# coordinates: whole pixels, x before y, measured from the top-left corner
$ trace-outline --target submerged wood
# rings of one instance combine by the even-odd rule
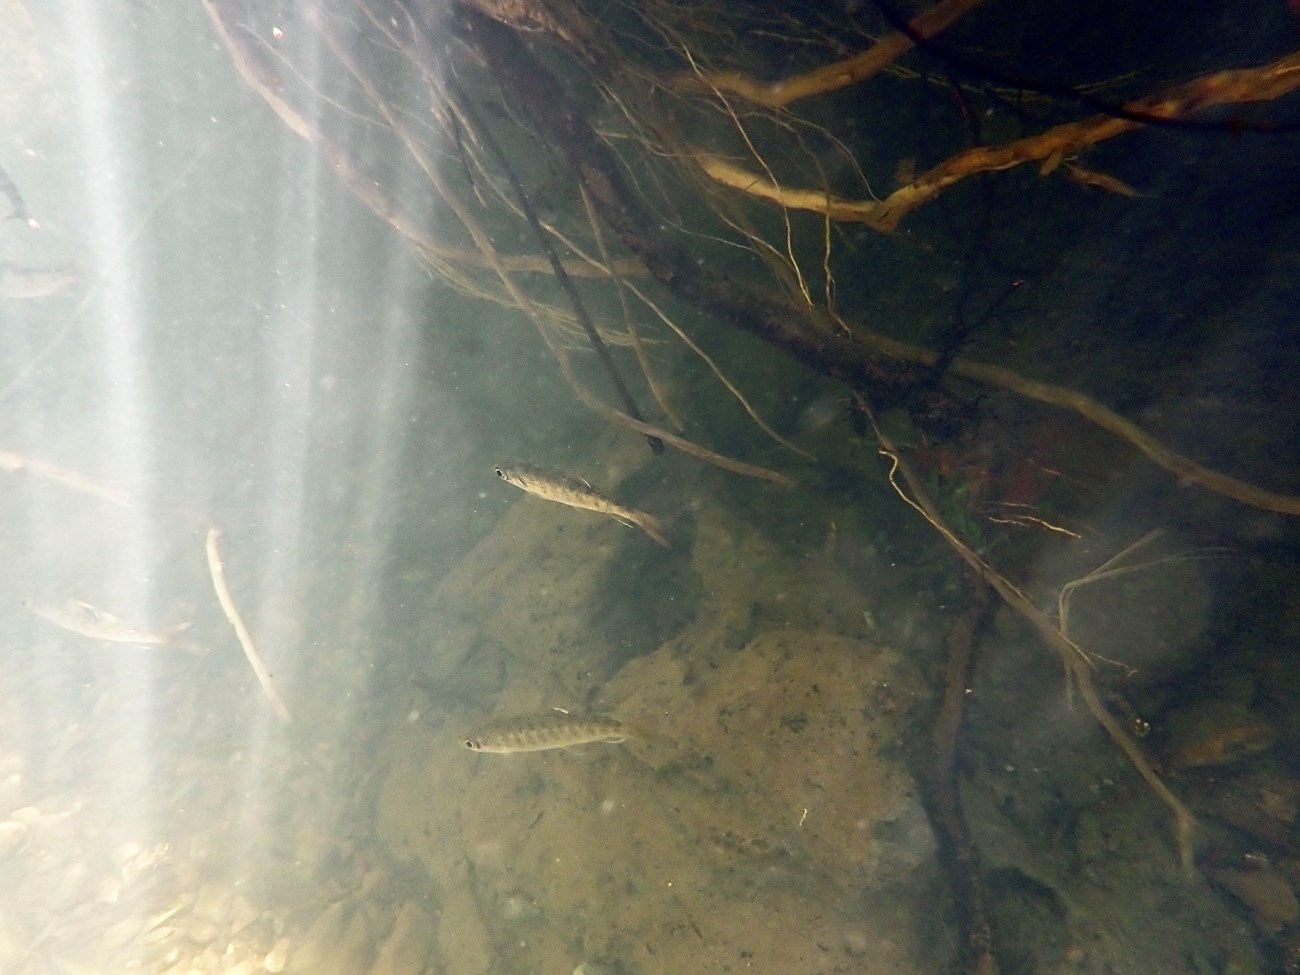
[[[884,233],[893,231],[905,215],[958,182],[976,174],[1010,169],[1030,162],[1071,157],[1096,144],[1147,126],[1141,119],[1177,120],[1212,106],[1272,100],[1300,88],[1300,52],[1257,67],[1211,73],[1166,91],[1122,105],[1124,115],[1100,114],[1058,126],[1001,146],[978,146],[956,154],[880,200],[843,200],[824,191],[788,186],[708,153],[698,153],[695,160],[705,174],[723,185],[786,208],[815,212],[835,221],[862,224]]]
[[[700,87],[719,94],[734,94],[756,104],[775,109],[812,96],[833,91],[859,83],[877,74],[914,46],[914,41],[901,31],[894,31],[863,52],[803,73],[767,83],[738,72],[703,72],[680,76],[675,85],[687,90]],[[935,36],[985,0],[942,0],[937,4],[918,15],[909,23],[912,30],[922,37]]]
[[[915,377],[906,364],[895,363],[838,333],[813,330],[804,311],[777,295],[752,285],[744,285],[705,262],[698,262],[671,239],[658,221],[643,211],[622,178],[616,156],[596,134],[558,80],[511,29],[472,10],[460,9],[466,40],[489,66],[509,101],[519,107],[539,131],[541,138],[560,150],[602,218],[660,282],[681,299],[732,326],[751,333],[821,373],[859,387],[872,388],[881,397],[910,388]]]
[[[888,479],[899,496],[926,520],[986,584],[995,591],[1007,606],[1027,621],[1044,642],[1059,655],[1089,711],[1129,760],[1148,785],[1173,813],[1178,859],[1186,878],[1194,876],[1194,849],[1195,819],[1190,811],[1165,784],[1133,738],[1106,708],[1097,695],[1091,672],[1092,663],[1088,654],[1049,620],[1022,591],[998,572],[960,539],[945,522],[915,472],[902,458],[896,446],[880,429],[873,416],[868,413],[881,453],[894,464]],[[911,495],[904,492],[894,479],[896,473],[901,473]]]
[[[559,83],[510,29],[478,14],[466,13],[468,39],[490,67],[508,97],[522,108],[546,139],[561,150],[600,214],[660,282],[680,298],[727,323],[755,335],[813,369],[870,394],[879,403],[914,388],[920,380],[919,366],[933,366],[937,353],[848,326],[824,312],[798,307],[755,286],[740,287],[732,278],[690,258],[636,204],[607,145],[600,140]],[[948,368],[950,374],[1011,390],[1023,396],[1068,409],[1126,441],[1183,480],[1261,509],[1300,515],[1300,498],[1267,490],[1210,469],[1174,451],[1095,400],[1079,392],[1019,376],[1011,370],[956,357]],[[1247,92],[1275,91],[1255,73],[1223,72],[1176,89],[1161,102],[1146,99],[1133,104],[1174,113],[1174,101],[1190,111],[1194,93],[1244,99]],[[1300,84],[1300,55],[1275,63],[1273,85]],[[1103,116],[1103,123],[1134,127],[1140,123]],[[1295,61],[1294,79],[1282,64]]]
[[[966,975],[996,975],[999,970],[995,948],[991,906],[982,879],[980,860],[963,812],[957,762],[957,752],[973,666],[973,646],[978,635],[992,616],[991,609],[996,605],[975,577],[968,573],[963,578],[972,603],[951,626],[946,639],[947,659],[942,703],[932,731],[932,753],[920,781],[925,785],[925,804],[953,895],[959,932],[959,970]]]
[[[286,724],[291,723],[291,714],[274,684],[273,679],[250,634],[235,604],[226,582],[218,544],[220,532],[215,526],[208,530],[206,541],[206,555],[212,581],[220,604],[263,691],[279,719]]]
[[[594,209],[650,274],[685,302],[728,325],[750,333],[816,371],[882,402],[898,401],[922,381],[924,369],[937,361],[936,353],[879,335],[839,318],[832,310],[816,306],[803,290],[804,303],[732,277],[680,246],[662,220],[647,211],[626,183],[616,154],[596,133],[563,87],[513,28],[460,3],[435,25],[406,10],[413,46],[397,46],[426,75],[434,69],[423,62],[445,47],[447,28],[458,21],[461,37],[490,69],[511,106],[534,128],[540,140],[560,151]],[[831,201],[823,191],[802,191],[807,198],[781,199],[788,188],[717,158],[699,158],[732,183],[788,207],[805,204],[813,209],[844,205],[865,222],[887,230],[904,212],[969,174],[1045,158],[1051,170],[1082,147],[1161,118],[1175,119],[1209,105],[1274,98],[1300,86],[1300,53],[1260,67],[1214,73],[1122,107],[1124,113],[1081,120],[1002,147],[981,147],[957,154],[881,202]],[[468,293],[491,300],[503,300],[471,285],[460,271],[461,262],[400,211],[391,195],[355,165],[342,147],[286,100],[257,51],[240,34],[222,0],[201,0],[246,82],[266,100],[288,126],[319,149],[339,177],[380,217],[413,242],[432,269]],[[1300,515],[1300,498],[1270,491],[1207,468],[1172,450],[1102,404],[1081,393],[1022,377],[1008,369],[957,358],[949,364],[946,374],[1007,389],[1019,395],[1070,410],[1129,443],[1182,480],[1264,510]],[[530,300],[509,280],[511,272],[526,268],[522,258],[501,254],[467,222],[479,252],[472,263],[495,270],[513,304],[535,323],[560,364],[561,371],[582,401],[608,419],[716,463],[721,456],[603,403],[579,383],[561,343],[548,334],[547,318],[555,312]],[[443,185],[436,189],[462,220],[477,221]],[[535,259],[528,271],[551,265],[547,260]],[[752,465],[722,464],[752,474]]]

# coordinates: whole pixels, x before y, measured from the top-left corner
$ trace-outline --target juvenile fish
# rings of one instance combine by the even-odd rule
[[[636,525],[661,546],[670,547],[662,526],[658,519],[648,513],[624,506],[584,481],[545,471],[523,463],[497,465],[494,472],[499,478],[537,497],[576,508],[608,515],[622,522]]]
[[[28,210],[25,202],[16,185],[3,168],[0,168],[0,194],[8,198],[12,211],[7,219],[15,219],[22,220],[31,230],[40,230],[40,223],[33,218]]]
[[[470,750],[499,753],[515,753],[563,748],[595,742],[620,743],[630,738],[639,737],[633,730],[611,718],[599,716],[571,714],[556,710],[533,715],[503,719],[489,723],[462,739],[464,746]]]
[[[24,600],[24,604],[35,614],[66,630],[95,640],[144,646],[159,646],[174,645],[179,649],[190,650],[194,649],[177,640],[181,634],[190,628],[191,622],[185,622],[160,630],[150,630],[132,624],[80,600],[70,599],[62,604],[38,604],[31,600]]]
[[[81,280],[81,276],[73,267],[27,267],[0,260],[0,298],[15,299],[31,299],[47,297],[59,293]]]

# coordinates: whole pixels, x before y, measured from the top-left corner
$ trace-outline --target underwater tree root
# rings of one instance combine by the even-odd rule
[[[454,95],[456,108],[473,124],[481,142],[497,160],[537,242],[550,264],[557,281],[571,303],[573,311],[623,405],[623,412],[636,421],[644,422],[644,418],[593,322],[577,289],[567,273],[551,239],[543,228],[530,199],[506,154],[489,129],[477,118],[472,101],[457,82],[454,74],[449,74],[445,82]],[[653,453],[660,454],[665,449],[662,440],[652,434],[643,434]]]
[[[1120,723],[1104,706],[1097,695],[1091,672],[1092,665],[1087,652],[1057,628],[1029,599],[1023,592],[993,568],[956,536],[943,520],[915,472],[902,458],[897,448],[879,427],[872,412],[868,410],[868,415],[881,452],[892,464],[888,480],[899,496],[931,525],[986,584],[995,590],[1007,606],[1025,619],[1045,643],[1060,655],[1089,711],[1125,755],[1151,789],[1171,810],[1174,820],[1174,830],[1178,859],[1185,876],[1193,877],[1195,819],[1187,808],[1162,781],[1137,744]],[[904,491],[894,479],[897,473],[902,474],[911,495]]]
[[[749,332],[811,368],[858,389],[871,388],[882,397],[910,389],[917,380],[910,366],[933,366],[938,354],[851,326],[830,311],[796,307],[757,288],[740,288],[733,280],[691,260],[659,232],[622,183],[616,163],[561,86],[509,28],[472,11],[462,10],[469,42],[491,69],[508,98],[526,113],[536,128],[559,147],[598,213],[657,280],[680,299],[738,329]],[[1084,394],[1022,377],[1010,370],[957,357],[949,365],[948,373],[1073,411],[1129,443],[1182,480],[1264,510],[1300,515],[1300,498],[1272,492],[1209,469],[1164,446],[1135,425]],[[1255,72],[1222,72],[1174,90],[1184,101],[1140,103],[1152,114],[1173,114],[1179,105],[1189,110],[1219,100],[1244,100],[1247,92],[1260,96],[1278,94]],[[1300,84],[1300,55],[1295,55],[1293,79],[1285,60],[1269,67],[1273,85]],[[1132,126],[1140,124],[1106,116],[1105,123]],[[645,433],[635,422],[617,421]],[[770,182],[751,174],[750,181]]]
[[[1300,515],[1300,497],[1271,491],[1206,467],[1177,452],[1094,398],[1076,390],[1027,378],[1009,368],[992,365],[957,356],[948,365],[947,374],[981,384],[1006,390],[1024,398],[1069,411],[1125,442],[1177,477],[1181,483],[1194,485],[1255,508],[1290,515]],[[932,350],[900,341],[853,325],[838,317],[827,320],[850,334],[858,342],[890,357],[925,367],[932,367],[938,360],[938,354]]]
[[[693,157],[707,175],[719,183],[781,207],[818,213],[834,221],[859,223],[886,234],[894,230],[905,215],[958,182],[978,173],[1002,171],[1030,162],[1067,159],[1098,143],[1147,126],[1142,117],[1169,122],[1183,119],[1209,106],[1273,100],[1300,87],[1300,54],[1293,54],[1254,68],[1216,72],[1185,83],[1166,92],[1138,99],[1121,107],[1126,117],[1102,114],[1060,125],[1038,134],[999,146],[980,146],[955,154],[882,200],[845,200],[823,191],[786,186],[713,155],[700,152]]]
[[[290,713],[274,684],[273,679],[239,613],[225,580],[224,569],[218,546],[220,531],[213,527],[208,530],[206,541],[206,554],[212,582],[222,609],[235,632],[242,649],[263,691],[279,719],[287,725],[291,720]]]
[[[999,969],[995,953],[991,912],[981,876],[978,854],[970,836],[962,808],[956,758],[972,664],[972,650],[975,639],[990,618],[994,604],[973,574],[966,573],[963,580],[970,597],[970,606],[954,623],[948,632],[944,697],[932,731],[932,753],[922,775],[927,811],[953,895],[959,933],[959,971],[968,975],[996,975]]]
[[[861,53],[799,75],[790,76],[773,82],[763,82],[738,72],[704,72],[679,76],[674,82],[674,89],[691,90],[702,86],[711,92],[737,95],[755,104],[772,109],[779,109],[799,100],[859,83],[877,74],[914,46],[914,41],[901,31],[894,31]],[[942,0],[910,21],[910,28],[925,39],[938,34],[985,0]]]
[[[809,326],[806,314],[781,297],[756,287],[745,287],[706,262],[697,261],[667,236],[661,221],[646,213],[623,179],[617,160],[570,98],[559,81],[513,31],[490,18],[462,6],[459,10],[466,41],[486,64],[509,99],[544,139],[563,153],[566,162],[588,194],[596,211],[629,250],[638,255],[652,276],[682,301],[766,342],[821,373],[854,385],[899,392],[911,386],[906,369],[839,333],[823,334]]]

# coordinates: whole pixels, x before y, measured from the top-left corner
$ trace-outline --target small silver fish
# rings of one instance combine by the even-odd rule
[[[471,750],[498,753],[514,753],[555,749],[596,742],[618,743],[640,736],[625,725],[611,718],[601,716],[570,714],[559,709],[540,714],[502,719],[489,723],[462,739],[464,746]]]
[[[545,471],[524,463],[499,464],[494,470],[499,478],[537,497],[576,508],[608,515],[622,522],[637,526],[664,548],[670,547],[662,525],[655,517],[645,512],[622,505],[584,481]]]
[[[25,598],[24,603],[33,613],[66,630],[95,640],[143,646],[174,646],[194,653],[195,649],[177,638],[192,626],[189,621],[159,630],[150,630],[134,625],[83,601],[71,599],[60,605],[40,604]]]
[[[0,260],[0,298],[17,299],[31,299],[47,297],[58,293],[70,287],[82,279],[81,274],[72,266],[56,267],[27,267]]]

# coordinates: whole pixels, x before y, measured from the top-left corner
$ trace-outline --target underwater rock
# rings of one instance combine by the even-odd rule
[[[381,947],[370,975],[421,975],[425,970],[433,953],[432,926],[426,914],[416,903],[408,901],[399,908],[392,932]]]
[[[230,914],[230,934],[235,935],[242,931],[259,918],[261,914],[242,896],[237,896],[234,901]]]
[[[1171,769],[1227,765],[1267,750],[1276,742],[1277,732],[1273,726],[1245,705],[1235,701],[1214,699],[1197,702],[1175,710],[1167,716],[1168,764]]]
[[[574,970],[573,975],[627,975],[625,968],[621,964],[602,961],[585,961],[577,966]]]
[[[289,957],[290,943],[288,938],[282,936],[266,955],[263,964],[267,972],[276,975],[284,970]]]
[[[300,950],[295,953],[293,972],[309,972],[313,975],[352,975],[367,970],[373,954],[373,948],[364,913],[354,909],[354,905],[336,902],[324,911],[310,929]]]
[[[1280,874],[1268,869],[1254,870],[1214,869],[1207,872],[1213,881],[1250,908],[1258,922],[1266,929],[1273,932],[1300,919],[1300,904],[1289,882]]]
[[[936,882],[934,841],[901,748],[927,690],[911,660],[864,625],[861,584],[830,561],[793,555],[726,509],[703,502],[693,508],[690,559],[677,555],[679,579],[696,580],[686,588],[658,587],[658,552],[636,539],[635,572],[614,558],[618,550],[577,533],[543,532],[544,546],[521,556],[528,522],[512,517],[441,588],[447,604],[476,606],[475,625],[492,631],[455,649],[456,661],[435,666],[448,687],[484,689],[481,713],[515,714],[562,706],[610,714],[655,739],[487,757],[472,754],[459,742],[456,704],[412,722],[396,713],[384,752],[390,763],[379,803],[380,836],[400,860],[419,863],[440,885],[434,942],[437,967],[448,975],[501,971],[571,972],[580,961],[589,975],[602,963],[634,972],[881,970],[901,975],[944,968],[948,949],[930,898]],[[677,614],[672,625],[630,630],[647,606],[637,601],[592,623],[591,607],[614,606],[608,575],[618,569]]]
[[[490,970],[492,966],[492,952],[488,930],[473,894],[465,881],[451,890],[443,904],[436,938],[441,957],[440,970],[450,975],[469,975]]]
[[[216,924],[223,923],[227,918],[233,905],[234,895],[232,890],[222,885],[205,884],[199,890],[193,909],[194,916]]]

